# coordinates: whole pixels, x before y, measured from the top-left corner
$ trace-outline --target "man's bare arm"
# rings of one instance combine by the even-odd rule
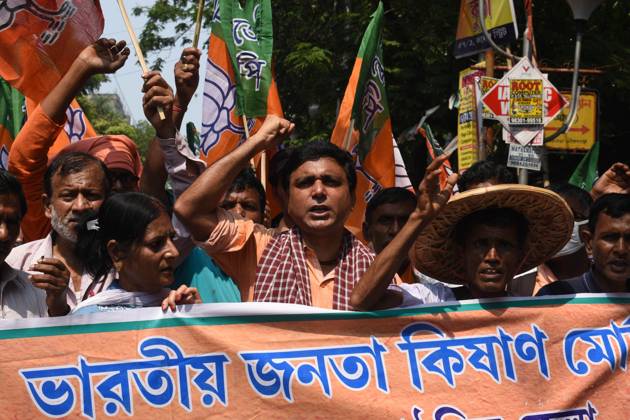
[[[51,91],[41,103],[42,110],[56,123],[60,124],[65,121],[66,109],[90,77],[97,74],[113,73],[123,66],[127,59],[130,52],[126,45],[125,41],[116,42],[115,40],[102,38],[84,49],[74,61],[68,71],[60,81]]]
[[[442,207],[448,202],[458,178],[458,174],[452,174],[448,179],[447,187],[440,191],[439,182],[440,166],[447,159],[449,155],[442,155],[437,158],[427,167],[424,178],[420,184],[416,209],[411,214],[407,222],[395,237],[376,258],[354,288],[351,297],[350,304],[357,310],[369,310],[376,307],[383,308],[384,298],[389,302],[395,302],[386,292],[400,266],[407,257],[411,247],[422,230],[439,212]]]
[[[217,223],[216,210],[223,195],[238,174],[249,164],[250,160],[259,153],[279,143],[293,131],[294,125],[288,121],[274,115],[268,115],[260,129],[240,146],[205,170],[197,180],[177,199],[174,209],[175,213],[179,219],[187,228],[196,241],[205,241],[213,230]]]

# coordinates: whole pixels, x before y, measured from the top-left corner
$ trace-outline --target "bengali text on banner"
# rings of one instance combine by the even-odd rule
[[[587,420],[625,418],[628,400],[628,347],[630,335],[630,297],[626,295],[586,295],[578,297],[473,301],[369,313],[324,311],[292,305],[262,304],[217,304],[186,307],[176,314],[164,314],[156,308],[50,319],[14,321],[0,324],[0,376],[3,386],[0,404],[13,418],[70,417],[77,418],[139,417],[202,418],[217,416],[292,418],[353,418],[432,419],[497,418],[522,420],[564,418]]]

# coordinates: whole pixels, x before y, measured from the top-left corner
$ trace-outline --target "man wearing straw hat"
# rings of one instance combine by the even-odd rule
[[[399,234],[377,258],[390,259],[395,255],[406,255],[410,247],[414,246],[416,267],[424,273],[443,282],[463,284],[453,290],[457,300],[508,296],[507,286],[515,274],[539,265],[559,251],[570,237],[573,220],[571,211],[563,199],[549,190],[523,185],[505,184],[475,189],[456,195],[444,207],[436,206],[436,212],[426,213],[422,225],[407,226],[414,223],[412,217]],[[352,305],[358,309],[417,305],[425,303],[416,289],[423,286],[419,284],[401,285],[390,285],[367,281],[371,278],[364,277],[354,289],[351,299]],[[419,208],[425,190],[436,189],[437,179],[427,174],[419,190]]]

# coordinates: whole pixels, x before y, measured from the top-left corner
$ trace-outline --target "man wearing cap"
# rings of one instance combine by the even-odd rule
[[[51,230],[50,219],[45,216],[45,209],[42,199],[44,174],[49,163],[67,145],[60,145],[56,140],[66,121],[66,111],[71,102],[78,94],[90,77],[97,74],[113,73],[123,66],[129,54],[129,50],[123,41],[101,39],[86,48],[79,54],[63,77],[31,114],[13,143],[9,154],[8,169],[22,183],[28,206],[28,211],[21,224],[24,242],[38,240],[45,237]],[[68,151],[86,152],[107,163],[113,163],[111,175],[122,175],[122,184],[129,183],[129,179],[134,180],[137,190],[137,179],[140,175],[141,162],[135,144],[125,136],[105,136],[87,140],[82,140]],[[129,156],[129,162],[123,166],[119,162]],[[116,176],[112,180],[112,184],[119,184]]]
[[[443,282],[458,283],[464,286],[452,290],[458,300],[508,296],[507,286],[517,272],[530,269],[540,264],[559,251],[570,237],[573,219],[569,206],[556,194],[547,190],[528,186],[505,184],[471,190],[454,196],[445,206],[427,214],[423,226],[414,231],[408,227],[412,218],[399,234],[403,240],[394,239],[379,256],[384,255],[406,254],[413,244],[413,233],[417,233],[414,247],[416,266],[424,273]],[[369,309],[379,306],[384,307],[405,306],[425,303],[414,290],[421,285],[402,285],[398,287],[366,282],[362,279],[353,292],[352,301],[354,308]],[[419,195],[437,181],[421,184]]]
[[[92,74],[114,72],[124,64],[129,54],[124,42],[102,39],[84,49],[60,81],[40,104],[18,136],[12,146],[9,158],[9,169],[23,185],[29,209],[22,221],[22,229],[26,240],[32,240],[13,249],[5,261],[13,268],[30,272],[29,278],[34,284],[47,283],[53,287],[68,286],[63,288],[69,310],[90,294],[106,289],[113,277],[107,276],[91,289],[92,277],[83,270],[84,261],[79,260],[74,251],[77,235],[78,220],[87,213],[97,211],[110,190],[110,178],[103,161],[89,154],[74,151],[57,155],[48,166],[47,154],[63,125],[67,105]]]
[[[630,291],[630,194],[605,194],[596,200],[591,208],[587,227],[582,233],[586,250],[593,262],[590,270],[577,277],[552,283],[542,288],[536,296],[584,293],[607,293],[626,292]]]

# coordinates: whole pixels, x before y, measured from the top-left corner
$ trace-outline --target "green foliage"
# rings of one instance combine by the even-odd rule
[[[150,142],[155,136],[155,131],[148,121],[143,120],[135,124],[131,124],[128,117],[112,105],[111,97],[103,96],[90,96],[84,95],[77,98],[88,119],[97,133],[101,135],[114,134],[122,134],[127,136],[133,140],[137,146],[140,154],[144,160]]]
[[[84,85],[81,92],[84,95],[97,93],[100,88],[101,84],[108,81],[108,77],[103,74],[98,74],[91,77]]]
[[[148,20],[140,36],[140,45],[144,52],[158,51],[176,46],[189,46],[192,42],[192,30],[196,17],[198,0],[157,0],[152,6],[134,7],[132,12],[135,16],[146,15]],[[212,7],[208,5],[204,9],[203,27],[209,28],[212,13]],[[151,69],[161,70],[165,61],[158,57],[151,62]],[[213,2],[205,0],[207,4]],[[164,36],[167,32],[170,36]],[[167,29],[174,29],[168,32]]]
[[[363,33],[378,2],[374,0],[307,0],[303,1],[273,0],[275,73],[285,115],[296,123],[298,142],[325,139],[330,136]],[[458,72],[476,62],[477,56],[456,60],[452,53],[454,45],[460,0],[385,0],[384,62],[390,109],[394,131],[398,135],[416,123],[426,110],[438,104],[443,106],[429,120],[439,140],[444,141],[456,134],[456,112],[448,110],[446,105],[450,95],[456,91]],[[582,67],[603,69],[605,74],[580,79],[585,86],[599,90],[601,101],[601,122],[600,137],[615,150],[630,134],[630,126],[626,123],[630,102],[630,44],[627,37],[630,24],[630,2],[626,0],[608,0],[595,10],[584,38]],[[534,1],[534,27],[539,65],[555,67],[572,67],[574,46],[574,26],[569,6],[561,1]],[[134,13],[147,15],[148,21],[141,35],[143,48],[148,52],[176,45],[186,45],[194,27],[196,0],[158,0],[152,6],[134,9]],[[410,142],[400,145],[412,178],[415,182],[423,172],[426,156],[423,143]],[[553,83],[562,88],[570,86],[570,74],[553,73],[548,76]],[[515,0],[520,32],[524,27],[524,13],[521,1]],[[212,6],[205,7],[204,26],[209,26]],[[167,37],[162,35],[167,28],[174,28],[176,35]],[[520,42],[511,46],[513,51],[520,53]],[[505,60],[497,55],[497,64],[505,64]]]
[[[306,71],[317,71],[317,73],[328,73],[332,68],[332,51],[320,47],[307,42],[299,42],[296,46],[294,51],[288,53],[285,59],[285,63],[288,67],[288,71],[295,74],[301,74]]]

